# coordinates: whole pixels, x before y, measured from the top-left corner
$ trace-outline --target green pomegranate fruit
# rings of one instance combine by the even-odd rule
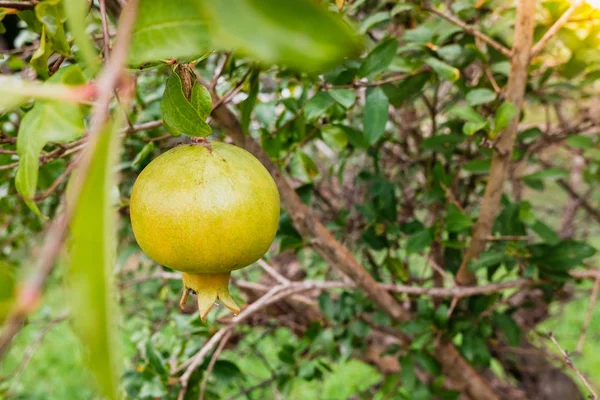
[[[236,315],[240,310],[228,290],[231,271],[242,268],[258,260],[269,248],[277,231],[280,208],[279,197],[276,185],[267,170],[253,155],[241,148],[229,144],[204,142],[178,146],[164,153],[151,162],[141,173],[134,184],[130,201],[130,213],[134,235],[142,250],[156,262],[182,272],[184,288],[181,304],[183,308],[190,289],[197,293],[199,310],[204,321],[217,298]]]

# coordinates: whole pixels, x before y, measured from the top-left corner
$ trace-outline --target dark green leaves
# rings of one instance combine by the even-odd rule
[[[315,95],[305,104],[304,109],[305,116],[308,121],[313,121],[321,117],[334,105],[335,101],[331,95],[327,92],[320,92]]]
[[[377,45],[364,60],[359,69],[358,76],[363,77],[370,76],[387,69],[396,54],[398,47],[398,41],[394,38],[388,38]]]
[[[241,118],[240,122],[243,130],[245,134],[248,134],[248,130],[249,128],[251,115],[256,103],[259,87],[259,71],[256,67],[252,73],[250,77],[250,89],[247,97],[240,106],[241,112]]]
[[[168,79],[162,101],[160,106],[164,125],[171,134],[176,135],[184,133],[191,136],[197,136],[204,137],[211,134],[211,129],[206,120],[211,111],[211,98],[206,88],[193,81],[191,96],[189,100],[184,96],[182,85],[182,80],[177,72],[173,72]]]
[[[198,8],[199,1],[182,1],[174,2],[170,0],[141,0],[138,9],[138,16],[133,30],[131,47],[128,57],[128,64],[133,65],[141,65],[145,63],[165,59],[176,59],[191,60],[197,58],[210,49],[210,42],[204,17]]]
[[[383,134],[389,115],[389,102],[387,97],[380,87],[367,88],[364,116],[364,132],[366,137],[370,144],[376,143]]]
[[[496,111],[494,127],[495,136],[503,130],[507,128],[510,122],[515,116],[517,113],[517,107],[513,103],[509,102],[504,102]]]
[[[202,1],[202,10],[208,18],[208,24],[212,39],[220,48],[235,49],[252,56],[267,64],[281,64],[309,72],[320,71],[338,63],[345,57],[359,54],[361,49],[360,41],[351,28],[337,15],[330,12],[317,2],[306,0],[287,0],[283,2],[276,0],[231,0],[209,1]]]
[[[582,264],[583,260],[594,255],[597,251],[587,243],[571,240],[566,240],[555,245],[545,244],[534,245],[529,247],[531,254],[530,262],[538,265],[543,269],[547,269],[553,271],[564,271],[578,266]]]

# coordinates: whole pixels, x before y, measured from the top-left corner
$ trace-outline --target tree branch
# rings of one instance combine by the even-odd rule
[[[582,353],[585,340],[587,332],[595,306],[600,288],[600,277],[597,277],[594,282],[594,284],[590,298],[587,312],[580,336],[575,351],[580,354]]]
[[[458,18],[450,14],[444,13],[429,5],[425,5],[423,8],[428,11],[456,25],[465,31],[483,42],[484,42],[507,57],[511,59],[513,52],[495,40],[478,30],[473,27],[466,24]]]
[[[531,51],[531,58],[540,53],[550,40],[560,29],[566,23],[567,23],[570,17],[576,9],[583,4],[584,0],[574,0],[571,5],[561,16],[548,30],[544,35],[533,47]]]
[[[29,10],[34,8],[39,2],[38,0],[24,1],[6,1],[0,0],[0,8],[10,8],[18,10]]]
[[[563,356],[566,366],[574,372],[591,394],[590,398],[594,400],[599,400],[598,396],[588,381],[582,373],[575,367],[569,354],[562,348],[553,335],[552,332],[548,332],[548,337],[557,348]]]
[[[535,0],[522,0],[518,4],[513,54],[511,61],[511,68],[506,96],[507,100],[516,106],[517,112],[506,130],[499,135],[496,144],[497,151],[493,154],[490,172],[478,220],[474,228],[470,245],[465,254],[457,275],[457,282],[462,285],[468,285],[476,283],[475,275],[468,268],[469,262],[478,257],[485,247],[486,239],[490,235],[493,223],[497,213],[505,182],[518,129],[520,112],[522,108],[528,75],[528,69],[533,38],[533,30],[535,23]]]

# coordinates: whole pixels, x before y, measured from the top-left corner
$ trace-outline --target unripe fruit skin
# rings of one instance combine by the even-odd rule
[[[277,188],[270,174],[256,158],[241,148],[223,143],[213,142],[209,145],[181,145],[164,153],[151,162],[141,173],[134,184],[130,201],[131,222],[136,240],[144,252],[161,265],[192,274],[209,274],[224,273],[247,266],[258,260],[269,248],[277,231],[280,209],[280,203]]]

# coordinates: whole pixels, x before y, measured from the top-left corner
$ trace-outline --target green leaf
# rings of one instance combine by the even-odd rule
[[[5,319],[11,312],[16,295],[16,281],[14,272],[10,266],[4,262],[0,260],[0,325],[4,322]]]
[[[100,65],[94,45],[90,36],[86,32],[86,16],[89,10],[89,4],[87,0],[62,0],[65,14],[70,31],[74,42],[78,49],[77,56],[81,56],[82,60],[87,68],[93,73],[98,72]]]
[[[49,74],[48,61],[53,52],[52,47],[47,36],[47,32],[44,26],[40,39],[40,43],[38,48],[31,57],[30,64],[41,77],[47,78]]]
[[[496,135],[508,127],[510,121],[514,118],[518,111],[516,106],[512,102],[504,101],[498,108],[495,115],[494,132]]]
[[[482,268],[488,268],[493,266],[498,265],[505,261],[507,257],[503,249],[490,249],[480,254],[478,258],[474,260],[469,263],[469,268],[472,272]]]
[[[213,373],[216,378],[220,381],[226,383],[230,382],[233,380],[239,379],[243,380],[245,378],[244,375],[238,366],[234,363],[230,361],[224,360],[217,360],[214,365]]]
[[[590,148],[594,146],[594,140],[591,138],[587,136],[581,135],[573,135],[575,136],[570,136],[567,140],[567,144],[571,147],[578,149],[586,149]]]
[[[146,344],[146,356],[149,362],[149,364],[155,372],[159,375],[164,376],[168,375],[168,372],[165,366],[165,362],[163,358],[159,352],[155,349],[153,344],[151,340],[148,340]]]
[[[301,151],[297,151],[290,160],[290,170],[292,175],[297,178],[305,182],[310,182],[319,175],[319,171],[318,167],[314,161],[305,153]]]
[[[63,19],[61,5],[59,0],[47,0],[36,5],[35,12],[37,19],[41,22],[45,29],[48,39],[51,41],[53,49],[60,54],[66,56],[70,55],[70,47],[67,41],[63,25]]]
[[[131,164],[133,167],[137,167],[145,160],[154,153],[156,147],[153,142],[150,142],[145,145],[144,146],[141,151],[137,153]]]
[[[206,94],[201,88],[193,89],[200,84],[195,82],[192,91],[192,96],[189,102],[184,95],[181,78],[176,72],[172,72],[167,81],[162,101],[160,105],[163,121],[170,134],[177,135],[184,133],[191,136],[197,136],[204,137],[211,134],[211,127],[205,122],[207,109]]]
[[[400,82],[397,86],[390,84],[383,85],[382,88],[386,94],[391,104],[397,107],[401,107],[404,101],[419,96],[422,92],[424,87],[431,77],[432,74],[426,73],[421,73],[409,76]]]
[[[493,321],[496,326],[503,332],[507,340],[509,345],[514,346],[519,346],[521,342],[521,330],[518,325],[510,315],[496,312],[493,317]]]
[[[353,106],[356,99],[356,94],[353,90],[349,89],[333,89],[328,92],[333,99],[346,108],[349,108]]]
[[[389,116],[389,102],[387,97],[380,87],[372,87],[367,89],[364,114],[364,130],[366,138],[371,145],[377,142],[384,132]]]
[[[245,134],[247,135],[248,133],[251,117],[252,112],[256,104],[257,97],[259,89],[259,68],[254,68],[250,77],[250,89],[247,98],[242,102],[240,106],[241,116],[240,123]]]
[[[464,120],[468,122],[478,123],[482,123],[486,122],[485,118],[480,115],[477,111],[471,107],[466,105],[461,105],[450,108],[447,112],[448,115],[454,117]]]
[[[489,128],[489,124],[487,121],[479,122],[471,122],[469,121],[463,125],[463,133],[468,136],[471,136],[481,130],[487,131]]]
[[[71,245],[69,273],[70,297],[74,324],[86,350],[87,366],[92,372],[102,394],[107,398],[113,400],[119,399],[119,383],[121,359],[117,345],[113,284],[112,280],[116,246],[115,210],[111,204],[111,191],[116,183],[113,168],[118,158],[118,143],[120,135],[120,125],[116,124],[106,126],[105,131],[100,133],[87,175],[83,177],[79,176],[80,171],[75,171],[72,179],[84,179],[84,183],[78,199],[69,199],[76,205],[71,227]]]
[[[388,39],[381,41],[368,55],[363,61],[358,71],[358,77],[364,77],[373,75],[388,68],[395,56],[398,48],[398,41],[394,38],[388,38]]]
[[[79,105],[72,103],[65,103],[49,101],[38,101],[30,111],[26,113],[19,127],[17,142],[17,151],[20,158],[19,165],[15,177],[15,183],[17,190],[23,197],[28,207],[37,215],[43,217],[34,200],[38,180],[39,160],[41,152],[48,142],[67,143],[81,137],[84,132],[84,121],[83,114]],[[60,79],[65,83],[79,83],[79,80],[83,80],[83,74],[79,66],[71,66],[69,72],[52,78],[49,82],[53,82]]]
[[[544,170],[534,173],[521,177],[521,179],[528,180],[550,179],[568,178],[569,173],[566,169],[555,167],[551,167],[553,168],[548,168]]]
[[[423,250],[430,245],[433,240],[433,231],[430,229],[425,229],[410,235],[409,234],[406,246],[406,251],[409,253],[415,253],[419,252]]]
[[[190,102],[193,108],[197,111],[199,116],[205,120],[206,120],[212,111],[212,99],[210,94],[207,88],[202,85],[198,84],[194,84],[192,89],[192,93],[191,97]]]
[[[492,90],[484,88],[479,88],[470,91],[467,93],[466,98],[467,103],[471,106],[475,106],[492,102],[496,99],[496,94]]]
[[[403,387],[407,389],[408,391],[412,391],[417,383],[417,379],[415,369],[416,369],[413,361],[411,357],[407,355],[407,356],[402,357],[400,361],[401,365],[401,370],[400,374]]]
[[[545,242],[552,245],[558,244],[560,242],[560,238],[556,232],[550,227],[541,221],[537,220],[531,227],[534,232]]]
[[[348,145],[348,138],[345,131],[342,126],[329,124],[325,125],[321,128],[321,134],[325,143],[331,147],[335,149],[340,150],[344,148]]]
[[[446,227],[449,232],[459,232],[466,229],[471,227],[472,223],[471,218],[463,213],[456,205],[450,204],[447,211],[445,220]]]
[[[571,240],[566,240],[555,245],[543,244],[534,245],[529,247],[531,253],[531,257],[530,261],[540,266],[540,268],[547,269],[551,271],[565,271],[578,266],[582,264],[583,260],[594,255],[597,251],[587,243]]]
[[[491,165],[491,159],[477,159],[468,162],[463,165],[462,168],[465,171],[478,174],[486,174],[489,172]]]
[[[425,61],[438,75],[441,78],[453,82],[457,81],[460,77],[460,71],[452,66],[432,57],[428,57]]]
[[[198,58],[212,47],[206,25],[205,17],[197,5],[198,1],[180,1],[175,3],[170,0],[139,0],[138,13],[132,34],[131,46],[127,60],[128,65],[141,65],[145,63],[168,59],[175,59],[185,61],[190,61]]]
[[[307,102],[304,107],[304,111],[307,121],[313,121],[324,116],[330,108],[334,105],[335,101],[331,95],[327,92],[319,92],[311,98]]]
[[[322,5],[315,1],[299,0],[287,0],[283,2],[276,0],[220,0],[220,1],[202,1],[202,9],[207,17],[211,37],[220,48],[238,50],[268,64],[283,64],[299,70],[310,72],[322,71],[341,62],[344,58],[359,55],[362,49],[361,40],[339,14],[330,12]]]
[[[361,23],[359,30],[361,34],[365,34],[369,30],[375,26],[381,23],[390,19],[390,12],[379,12],[370,15],[364,19]]]

